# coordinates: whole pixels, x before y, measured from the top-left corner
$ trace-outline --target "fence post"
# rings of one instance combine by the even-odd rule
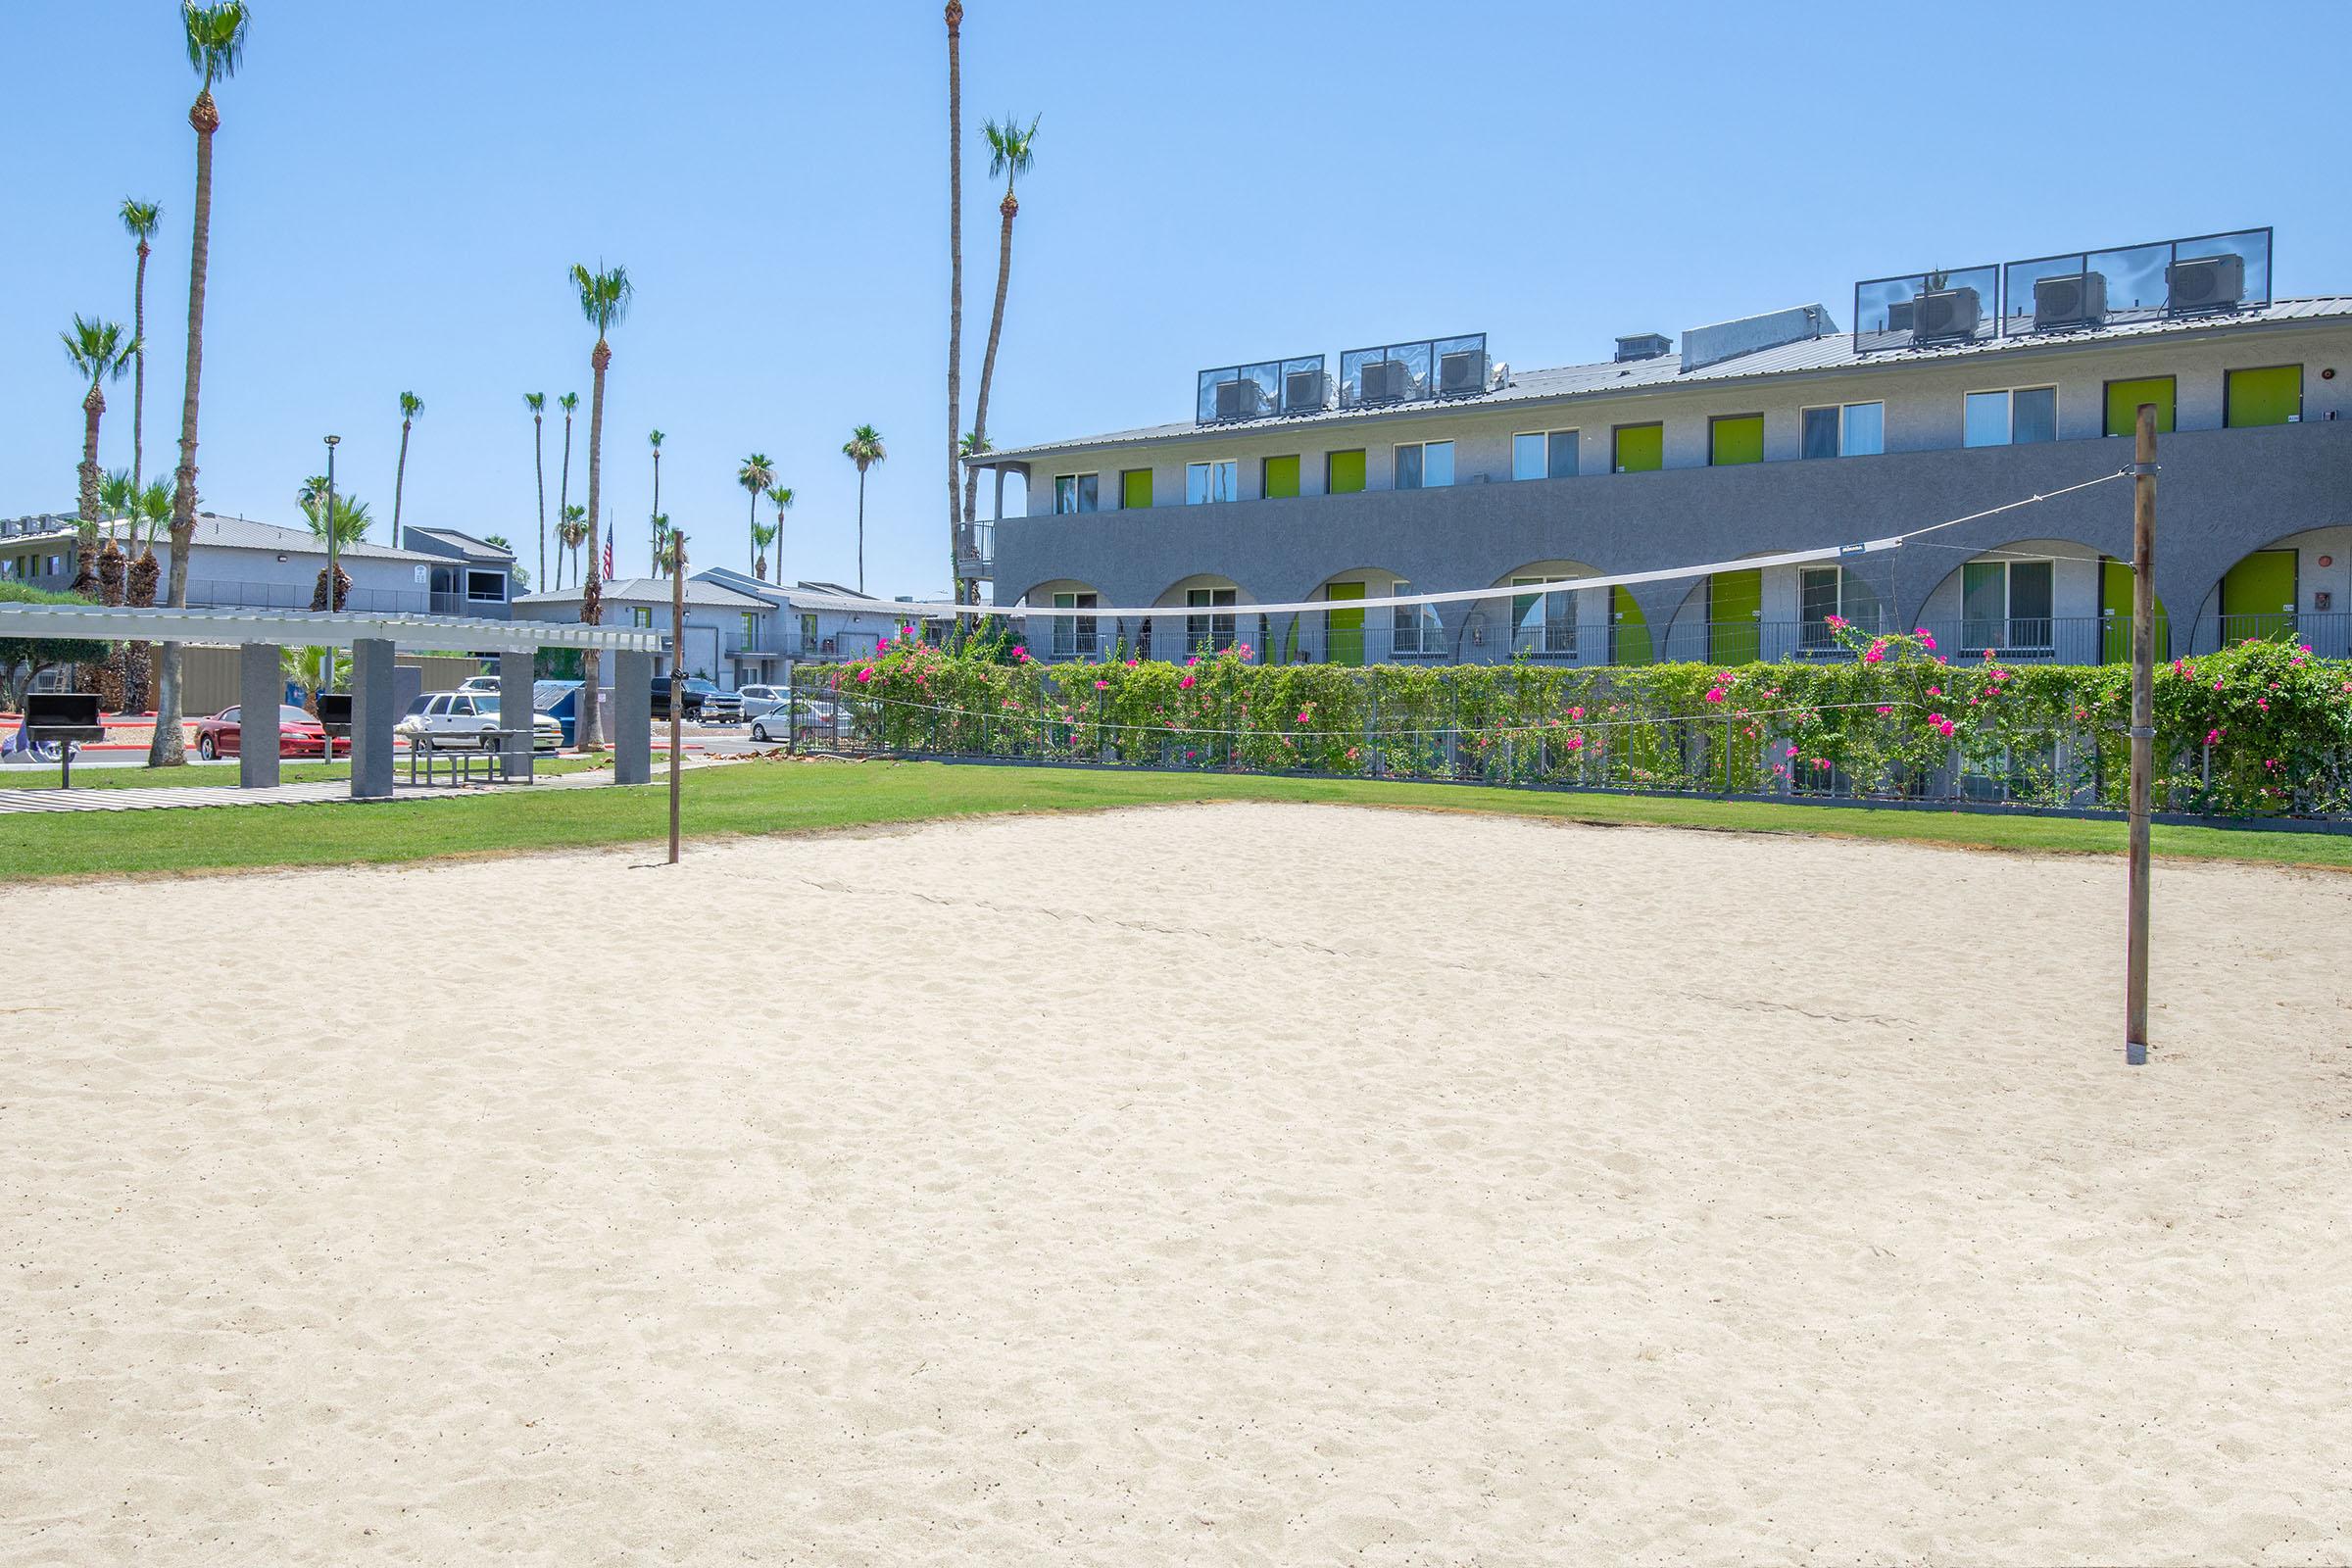
[[[799,711],[797,702],[797,662],[788,662],[786,672],[787,698],[785,709],[787,735],[786,751],[788,756],[796,755]]]
[[[1728,796],[1734,793],[1732,774],[1733,720],[1727,715],[1724,724],[1724,752],[1723,762],[1724,792]]]

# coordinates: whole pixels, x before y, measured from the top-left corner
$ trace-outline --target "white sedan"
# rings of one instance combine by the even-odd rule
[[[788,719],[782,703],[751,720],[751,739],[757,743],[780,742],[795,736],[803,745],[831,736],[836,720],[835,709],[829,701],[808,697],[793,699],[793,715]]]
[[[493,750],[498,746],[497,732],[502,729],[499,698],[495,694],[445,692],[421,697],[396,726],[396,733],[407,738],[411,745],[439,750],[472,749]],[[564,741],[561,723],[549,713],[533,712],[534,751],[559,752]]]

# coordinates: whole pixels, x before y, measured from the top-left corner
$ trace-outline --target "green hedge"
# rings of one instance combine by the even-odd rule
[[[1932,798],[1961,795],[2042,804],[2122,807],[2128,778],[2129,667],[2019,665],[1938,652],[1926,634],[1869,637],[1838,627],[1850,658],[1772,663],[1558,667],[1529,662],[1462,666],[1258,664],[1245,646],[1183,664],[1111,656],[1100,662],[1041,664],[1019,648],[955,655],[906,637],[828,673],[856,741],[891,750],[1203,767],[1703,791]],[[2352,810],[2352,666],[2282,642],[2254,642],[2158,668],[2158,808],[2230,816]]]

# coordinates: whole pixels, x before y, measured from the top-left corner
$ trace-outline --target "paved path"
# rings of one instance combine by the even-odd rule
[[[0,814],[71,811],[94,811],[298,805],[350,800],[350,786],[347,778],[278,785],[268,789],[249,790],[227,785],[210,785],[111,789],[0,788]],[[559,789],[611,784],[609,770],[544,776],[529,784],[477,784],[461,787],[397,785],[393,801],[448,799],[523,789]]]

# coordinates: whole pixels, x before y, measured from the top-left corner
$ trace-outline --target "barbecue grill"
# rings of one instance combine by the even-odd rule
[[[35,745],[58,744],[61,750],[61,784],[70,789],[72,761],[78,745],[103,741],[105,732],[100,720],[99,700],[96,694],[61,692],[29,693],[24,697],[24,725],[26,739]]]

